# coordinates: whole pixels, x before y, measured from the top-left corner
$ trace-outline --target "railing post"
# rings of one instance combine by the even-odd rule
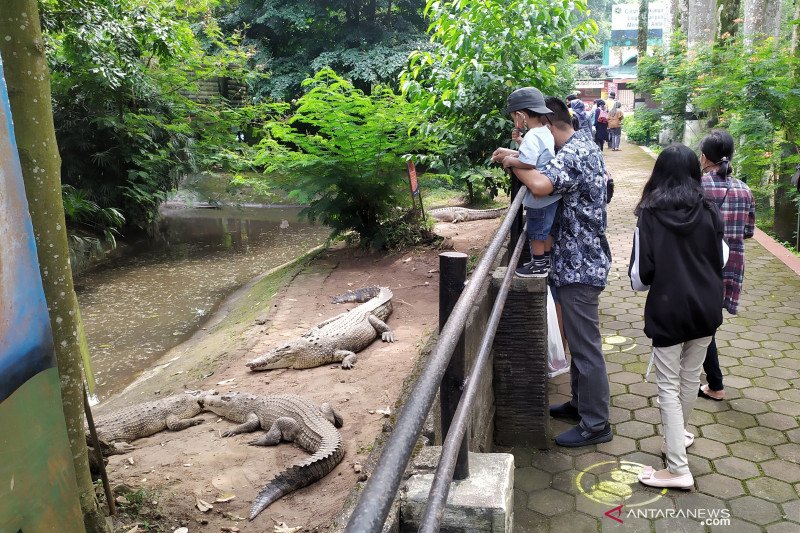
[[[440,254],[439,317],[439,331],[443,329],[465,285],[468,255],[458,252],[445,252]],[[441,383],[440,394],[442,435],[444,439],[448,432],[454,415],[460,400],[467,372],[465,351],[464,332],[462,331]],[[460,448],[453,477],[454,481],[469,478],[468,451],[468,436],[464,437]]]
[[[521,207],[515,215],[515,218],[510,229],[510,239],[509,252],[518,241],[520,236],[525,229],[525,221],[523,217],[523,210]],[[511,198],[516,198],[518,191],[524,186],[515,175],[513,171],[509,169],[508,171],[511,181]],[[531,257],[529,247],[525,246],[520,257],[518,264],[513,266],[514,269],[530,261]]]

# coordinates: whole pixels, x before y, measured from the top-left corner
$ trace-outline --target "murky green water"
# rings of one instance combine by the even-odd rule
[[[220,209],[171,209],[163,211],[162,242],[149,244],[124,257],[113,260],[80,276],[76,281],[76,288],[91,352],[93,368],[98,384],[98,396],[102,399],[122,389],[166,351],[188,338],[212,313],[225,297],[258,274],[292,259],[324,241],[330,232],[327,228],[298,221],[298,208],[226,208]]]

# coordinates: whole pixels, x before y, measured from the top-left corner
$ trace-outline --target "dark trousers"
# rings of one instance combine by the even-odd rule
[[[582,428],[591,432],[602,431],[608,422],[609,412],[610,390],[603,351],[599,323],[599,296],[603,289],[579,283],[564,286],[558,288],[558,300],[561,305],[564,328],[571,355],[571,366],[570,371],[572,397],[570,403],[579,410]]]
[[[720,391],[724,389],[723,380],[723,376],[719,365],[718,356],[718,352],[714,336],[711,341],[708,347],[703,365],[704,372],[706,373],[709,389],[713,391]]]
[[[605,140],[603,139],[594,138],[596,143],[602,152],[604,149],[604,144]]]

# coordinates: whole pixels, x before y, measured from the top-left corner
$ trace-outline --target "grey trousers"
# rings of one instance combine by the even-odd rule
[[[674,474],[689,474],[688,460],[684,440],[684,432],[695,403],[700,382],[700,373],[707,349],[713,337],[709,336],[666,347],[653,347],[658,389],[658,399],[667,449],[666,460],[668,470]]]
[[[617,128],[609,128],[608,132],[609,134],[609,147],[613,149],[619,148],[621,136],[621,127]]]
[[[599,296],[603,289],[583,284],[571,284],[557,288],[558,300],[561,306],[565,333],[571,356],[571,365],[570,372],[572,397],[570,403],[577,408],[581,419],[580,425],[585,430],[595,432],[603,430],[608,422],[610,393],[599,325]]]

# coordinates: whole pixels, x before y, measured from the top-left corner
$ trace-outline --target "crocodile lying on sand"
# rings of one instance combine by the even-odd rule
[[[367,297],[371,299],[351,310],[335,316],[319,324],[295,340],[283,346],[274,349],[248,363],[247,366],[254,371],[283,368],[305,369],[335,362],[341,362],[341,368],[350,369],[357,360],[356,352],[363,350],[380,335],[384,342],[394,342],[394,335],[385,321],[392,312],[392,291],[385,287],[372,287],[348,292],[337,298],[344,298],[340,301],[357,301]]]
[[[439,221],[456,223],[461,222],[497,218],[505,214],[506,208],[487,209],[483,210],[460,207],[444,207],[427,210],[427,214],[433,218]]]
[[[95,418],[95,425],[104,455],[122,454],[134,449],[128,442],[152,435],[165,429],[177,431],[202,423],[203,419],[193,418],[203,410],[201,404],[202,394],[183,393],[132,406]],[[91,440],[87,429],[86,433],[87,443],[91,446]]]
[[[248,443],[257,446],[274,446],[282,441],[294,442],[313,455],[306,460],[293,465],[279,474],[263,488],[254,501],[248,519],[252,520],[264,509],[283,496],[308,485],[326,476],[344,457],[344,449],[341,436],[337,428],[342,426],[342,419],[329,404],[325,403],[318,407],[305,398],[293,395],[258,396],[239,393],[230,393],[221,395],[206,395],[202,401],[204,408],[226,419],[241,424],[221,434],[228,437],[242,433],[255,431],[260,428],[268,431],[261,437]]]

